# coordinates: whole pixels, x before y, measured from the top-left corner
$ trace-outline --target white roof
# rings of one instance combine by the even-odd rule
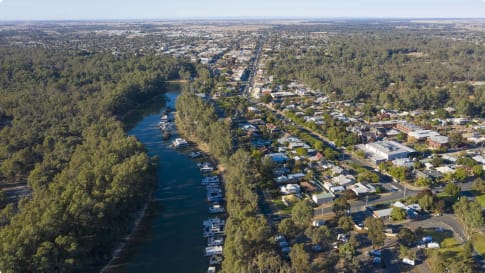
[[[413,131],[408,134],[410,136],[417,139],[421,139],[435,136],[439,136],[439,133],[435,131],[429,130],[415,130],[417,131]]]

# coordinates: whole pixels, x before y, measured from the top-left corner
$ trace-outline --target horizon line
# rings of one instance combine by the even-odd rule
[[[485,17],[371,17],[373,16],[365,17],[366,16],[358,17],[359,16],[351,17],[309,17],[301,16],[303,17],[279,16],[228,16],[226,17],[220,16],[214,17],[186,17],[164,18],[78,18],[62,19],[58,18],[32,19],[0,19],[0,22],[86,22],[131,21],[193,21],[198,20],[205,21],[214,20],[218,21],[229,20],[259,20],[263,21],[278,20],[485,20]]]

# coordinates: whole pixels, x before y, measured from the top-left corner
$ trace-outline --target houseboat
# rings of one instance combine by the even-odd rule
[[[221,181],[220,180],[218,176],[210,176],[203,178],[201,183],[202,185],[217,184]]]
[[[224,244],[224,240],[223,237],[219,236],[213,236],[208,238],[208,244],[206,245],[211,246],[222,246]]]
[[[194,158],[199,158],[203,156],[203,153],[199,151],[194,151],[189,154],[189,158],[196,159]]]
[[[178,148],[183,148],[188,147],[188,142],[184,139],[180,138],[176,138],[176,139],[172,141],[172,143],[173,147]]]
[[[215,246],[211,247],[206,247],[205,250],[205,256],[211,256],[218,255],[222,255],[223,251],[223,247],[221,246]]]
[[[214,214],[221,213],[225,212],[225,211],[224,207],[219,204],[214,204],[209,207],[209,213]]]
[[[214,167],[209,163],[207,162],[203,162],[205,163],[202,163],[200,167],[200,171],[203,173],[209,173],[214,171]]]

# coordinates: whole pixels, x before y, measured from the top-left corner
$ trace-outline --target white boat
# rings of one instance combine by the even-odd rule
[[[211,256],[218,255],[222,255],[223,251],[223,247],[221,246],[210,246],[205,248],[205,256]]]
[[[220,204],[214,204],[209,207],[209,213],[214,214],[218,213],[222,213],[225,212],[224,206],[223,208]]]
[[[198,158],[203,156],[203,153],[199,151],[196,151],[192,152],[189,154],[189,158]]]
[[[209,266],[207,272],[208,273],[216,273],[216,267],[213,266]]]
[[[176,139],[172,141],[172,143],[173,147],[177,148],[181,148],[186,147],[188,146],[188,142],[184,139],[180,138],[176,138]]]
[[[202,185],[206,185],[215,183],[219,183],[220,181],[219,177],[217,176],[208,176],[210,177],[206,177],[202,179]]]
[[[225,220],[221,219],[218,217],[213,217],[215,218],[210,218],[206,220],[203,221],[203,226],[205,227],[209,227],[213,225],[225,225]]]
[[[209,163],[207,162],[203,162],[205,163],[201,164],[200,171],[203,173],[208,173],[214,171],[214,167]]]
[[[223,237],[217,236],[213,236],[208,238],[208,246],[219,246],[224,244],[224,240]]]

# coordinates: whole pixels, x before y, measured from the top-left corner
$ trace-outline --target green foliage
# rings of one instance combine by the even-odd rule
[[[462,182],[468,177],[468,173],[466,169],[462,168],[457,168],[453,176],[458,182]]]
[[[333,207],[332,209],[334,213],[335,213],[337,217],[341,217],[347,214],[347,212],[350,208],[350,205],[345,198],[339,197],[340,198],[336,198],[333,202]]]
[[[393,207],[391,214],[391,216],[392,220],[397,221],[398,221],[406,219],[407,215],[405,210],[402,208],[397,207]]]
[[[313,214],[313,209],[309,200],[305,199],[301,201],[295,204],[295,205],[292,209],[291,216],[293,221],[298,227],[303,228],[309,225],[312,218],[313,218],[314,212]]]
[[[366,218],[364,222],[364,226],[367,227],[367,235],[369,239],[372,243],[373,247],[380,246],[384,244],[385,237],[384,230],[384,224],[382,220],[382,219],[375,218],[371,216]]]
[[[277,228],[279,233],[285,236],[292,238],[296,236],[298,231],[298,229],[293,220],[289,218],[285,218],[279,223]]]
[[[470,201],[465,198],[460,198],[460,200],[454,204],[453,208],[457,216],[462,220],[465,225],[465,230],[468,234],[472,230],[481,227],[484,223],[484,219],[482,213],[482,207],[478,202],[474,201]]]
[[[484,180],[480,178],[476,178],[473,182],[472,187],[472,189],[478,192],[483,193],[485,192],[485,181],[482,181]]]
[[[291,261],[291,266],[294,272],[297,273],[308,273],[310,270],[310,255],[305,251],[304,246],[303,244],[296,244],[292,246],[292,249],[289,254]]]
[[[461,188],[454,183],[452,182],[448,182],[446,186],[444,187],[443,192],[444,192],[449,195],[452,199],[456,199],[460,193],[461,192]]]
[[[115,57],[108,53],[79,54],[71,51],[39,49],[11,49],[1,48],[0,105],[2,113],[12,118],[11,126],[3,127],[0,132],[0,175],[3,181],[27,180],[33,192],[31,199],[20,200],[17,212],[11,204],[1,211],[0,218],[3,226],[0,230],[0,268],[6,272],[90,272],[109,258],[116,241],[129,230],[135,214],[142,206],[155,182],[154,164],[149,160],[142,145],[134,137],[127,137],[123,129],[126,125],[117,121],[126,119],[130,110],[163,93],[165,89],[165,79],[174,79],[182,67],[191,67],[188,63],[168,57],[148,55],[144,57],[127,56]]]
[[[178,98],[176,104],[177,113],[176,120],[179,130],[184,133],[195,137],[199,140],[208,144],[210,152],[219,158],[224,159],[228,157],[232,152],[232,136],[230,128],[230,123],[223,120],[218,120],[214,108],[210,104],[199,97],[188,92],[183,92]]]
[[[476,81],[484,78],[485,74],[480,66],[485,51],[482,46],[467,42],[456,42],[431,36],[428,30],[396,30],[374,28],[371,34],[362,35],[360,27],[343,31],[337,31],[338,34],[325,40],[325,46],[306,50],[301,56],[299,47],[287,47],[280,51],[267,65],[268,73],[274,76],[275,82],[282,83],[294,80],[304,83],[314,90],[321,90],[336,99],[346,99],[365,102],[364,112],[368,115],[374,114],[373,105],[409,110],[420,109],[440,109],[452,104],[460,115],[484,116],[485,101],[483,87],[470,85],[467,81]],[[464,82],[457,84],[449,84],[458,81]],[[421,57],[411,56],[419,53]]]
[[[341,216],[338,221],[338,225],[343,229],[347,231],[349,231],[353,230],[354,226],[354,223],[351,217],[349,216]]]
[[[398,236],[402,244],[403,244],[406,246],[410,246],[415,243],[415,242],[417,238],[414,232],[407,228],[404,227],[399,230]]]
[[[419,177],[416,181],[416,185],[422,187],[426,187],[431,185],[432,184],[432,180],[428,177]]]

